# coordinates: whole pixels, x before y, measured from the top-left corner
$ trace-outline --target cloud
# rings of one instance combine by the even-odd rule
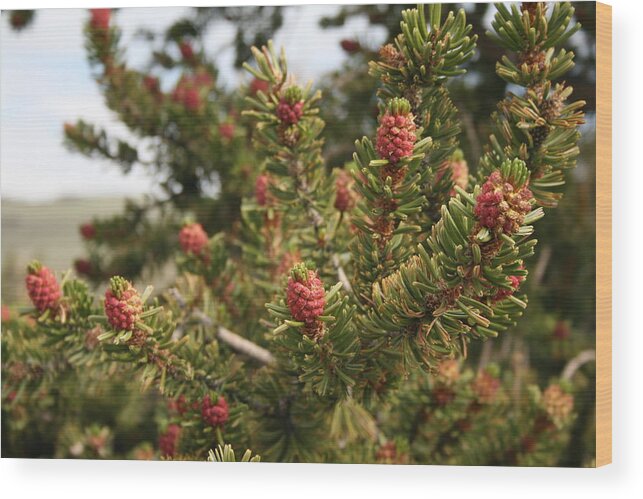
[[[116,193],[141,194],[153,189],[153,181],[139,170],[124,178],[116,166],[104,161],[90,160],[68,151],[63,145],[62,129],[64,122],[82,118],[108,130],[110,134],[127,139],[130,135],[128,131],[105,106],[86,59],[84,48],[83,27],[88,17],[86,9],[44,9],[38,11],[34,25],[19,33],[4,28],[0,42],[0,140],[1,144],[0,159],[1,189],[4,196],[33,200],[42,200],[71,195],[97,196]],[[365,37],[369,33],[367,23],[353,20],[342,28],[324,31],[316,25],[321,16],[335,13],[337,6],[318,5],[286,9],[284,27],[276,38],[276,45],[285,45],[292,71],[304,82],[318,78],[324,73],[338,66],[345,56],[338,45],[341,38],[359,32]],[[136,67],[146,62],[149,52],[148,45],[133,36],[140,27],[160,31],[186,13],[187,7],[176,8],[124,8],[114,15],[122,30],[128,63]],[[211,54],[218,54],[222,80],[229,85],[237,85],[245,75],[231,68],[232,50],[222,51],[230,43],[234,31],[230,26],[218,25],[205,40],[205,48]]]

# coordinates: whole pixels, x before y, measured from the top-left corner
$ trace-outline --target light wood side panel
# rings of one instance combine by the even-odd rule
[[[596,317],[596,346],[597,356],[596,389],[596,465],[601,466],[612,462],[612,289],[612,139],[612,7],[598,2],[596,8],[596,103],[597,113],[596,136]]]

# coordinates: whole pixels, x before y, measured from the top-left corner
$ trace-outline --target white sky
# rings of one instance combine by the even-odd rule
[[[90,160],[68,151],[63,145],[63,124],[80,118],[105,128],[109,135],[127,137],[127,131],[106,107],[91,74],[85,55],[82,28],[89,14],[85,9],[45,9],[37,11],[34,24],[19,33],[9,29],[4,12],[0,24],[0,177],[2,197],[35,201],[55,199],[64,196],[91,196],[144,193],[153,190],[153,180],[137,170],[124,177],[117,166],[107,161]],[[320,30],[317,25],[320,16],[334,13],[338,7],[319,5],[287,8],[283,28],[275,39],[276,45],[284,45],[288,53],[290,70],[303,82],[317,78],[340,64],[345,55],[338,44],[344,37],[356,37],[376,44],[381,33],[369,31],[365,22],[355,20],[340,29]],[[121,8],[113,17],[123,31],[122,46],[127,47],[127,61],[135,67],[147,61],[148,45],[134,40],[134,32],[141,27],[161,31],[184,13],[186,8],[163,7],[159,8]],[[206,39],[206,49],[212,54],[217,54],[222,80],[233,85],[246,75],[231,69],[232,51],[224,48],[231,42],[232,27],[220,26]]]

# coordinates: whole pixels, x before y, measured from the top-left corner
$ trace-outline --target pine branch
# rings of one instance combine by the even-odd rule
[[[233,332],[221,325],[217,325],[212,319],[203,312],[197,308],[191,308],[191,316],[207,328],[216,328],[217,334],[217,338],[238,353],[245,355],[264,365],[274,364],[275,359],[269,351]],[[186,300],[176,288],[172,288],[167,291],[176,301],[180,308],[186,308],[187,304]]]
[[[573,358],[566,364],[560,377],[564,381],[571,381],[575,373],[585,364],[596,360],[596,350],[584,350],[578,354]]]
[[[576,159],[580,152],[577,144],[580,137],[577,127],[584,122],[583,101],[567,103],[573,89],[563,83],[552,83],[574,67],[573,54],[560,47],[580,28],[580,24],[570,25],[574,10],[569,2],[552,4],[550,14],[546,3],[524,3],[519,9],[515,4],[508,8],[502,4],[497,4],[497,11],[492,25],[496,34],[488,33],[496,42],[513,52],[513,60],[506,56],[497,64],[496,73],[507,82],[524,87],[524,94],[520,96],[511,93],[499,104],[497,112],[492,117],[495,122],[495,128],[480,164],[481,175],[487,175],[506,159],[519,158],[525,161],[532,174],[531,189],[538,203],[545,207],[556,207],[563,194],[556,191],[565,183],[564,170],[575,167]]]

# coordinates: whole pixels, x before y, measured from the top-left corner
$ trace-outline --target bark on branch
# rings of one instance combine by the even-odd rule
[[[223,326],[217,324],[208,316],[204,312],[197,308],[192,308],[192,317],[207,328],[216,328],[217,339],[229,346],[233,350],[238,353],[245,355],[265,365],[271,364],[275,362],[275,358],[269,351],[247,339],[231,331]],[[171,288],[169,292],[181,308],[185,308],[187,304],[185,299],[176,288]]]
[[[591,349],[589,350],[585,350],[581,352],[569,361],[566,365],[561,375],[561,380],[569,381],[578,370],[581,367],[586,363],[591,362],[596,360],[596,354],[595,350]]]

